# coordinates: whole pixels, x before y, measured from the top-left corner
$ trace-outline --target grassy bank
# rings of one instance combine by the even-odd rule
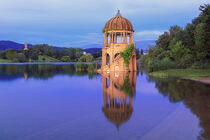
[[[155,77],[166,78],[171,76],[172,77],[177,77],[188,78],[194,80],[199,80],[204,77],[210,77],[210,69],[169,69],[171,70],[167,70],[152,72],[148,75],[154,76]]]
[[[42,56],[41,54],[38,58],[38,62],[62,62],[60,61],[59,60],[52,57],[46,56]]]
[[[59,60],[52,57],[46,56],[41,56],[41,54],[38,58],[38,60],[36,61],[29,60],[29,62],[62,62],[60,61]],[[6,59],[0,59],[0,63],[9,63],[13,62],[13,61]]]
[[[0,63],[7,63],[12,61],[5,59],[0,59]]]

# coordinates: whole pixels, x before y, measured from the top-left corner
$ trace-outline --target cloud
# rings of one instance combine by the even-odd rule
[[[50,44],[58,44],[62,45],[75,46],[80,43],[83,44],[102,43],[103,39],[103,35],[101,33],[102,28],[107,21],[116,14],[117,10],[120,9],[123,16],[131,20],[136,32],[135,38],[136,40],[155,39],[162,33],[162,29],[166,29],[173,24],[181,25],[181,26],[191,21],[192,18],[196,16],[199,12],[198,8],[200,4],[208,3],[209,0],[132,0],[58,0],[1,0],[0,5],[0,36],[8,40],[19,40],[22,42],[42,43],[38,41],[45,41]],[[22,34],[21,30],[27,32]]]
[[[135,37],[134,35],[136,41],[147,40],[154,40],[158,39],[159,36],[165,32],[162,30],[146,30],[144,31],[140,31],[135,33]]]

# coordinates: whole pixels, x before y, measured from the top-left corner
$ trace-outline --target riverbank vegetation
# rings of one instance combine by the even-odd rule
[[[169,69],[184,69],[188,68],[201,69],[210,69],[210,5],[206,4],[205,6],[200,6],[199,10],[201,11],[198,17],[192,20],[192,23],[187,24],[184,29],[176,25],[171,27],[168,32],[164,32],[158,39],[155,46],[149,46],[147,54],[141,57],[141,62],[145,64],[146,69],[150,72]],[[165,72],[161,73],[162,74]]]

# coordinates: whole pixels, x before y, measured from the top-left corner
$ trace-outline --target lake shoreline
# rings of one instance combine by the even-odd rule
[[[176,77],[183,79],[185,79],[201,82],[206,84],[210,84],[210,69],[168,69],[170,70],[165,70],[153,72],[149,73],[150,76],[161,78]]]

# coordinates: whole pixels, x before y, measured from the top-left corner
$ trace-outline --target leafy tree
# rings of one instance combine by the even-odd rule
[[[18,53],[18,62],[25,62],[26,60],[26,58],[24,54],[22,53]]]
[[[7,49],[6,52],[6,58],[13,61],[16,61],[17,59],[18,54],[16,49]]]
[[[170,35],[168,36],[170,36],[170,40],[174,38],[178,32],[182,31],[182,28],[176,25],[172,26],[171,26],[169,30]]]
[[[92,62],[93,60],[93,56],[89,53],[88,53],[84,55],[79,58],[79,62]]]
[[[195,32],[195,45],[196,55],[198,60],[202,60],[206,58],[208,54],[207,48],[208,50],[209,48],[210,47],[205,45],[207,45],[206,43],[207,37],[206,39],[207,35],[207,34],[205,30],[206,26],[206,24],[205,23],[201,23],[197,25]]]
[[[34,60],[38,60],[38,54],[34,52],[33,54],[32,52],[31,59]]]
[[[139,49],[136,49],[136,59],[138,60],[140,57]]]
[[[6,55],[5,51],[0,51],[0,58],[2,59],[6,59]]]
[[[143,55],[143,49],[141,47],[141,55]]]
[[[156,42],[156,46],[165,49],[163,50],[168,50],[168,48],[170,41],[170,36],[168,32],[164,32],[164,34],[160,36],[159,37],[157,41]]]

